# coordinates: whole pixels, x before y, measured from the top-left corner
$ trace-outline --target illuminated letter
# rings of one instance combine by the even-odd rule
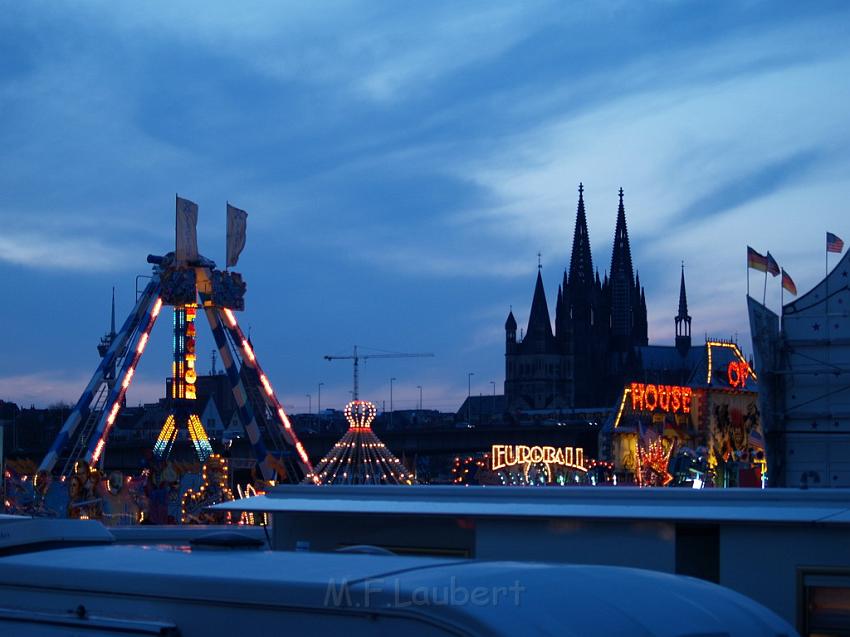
[[[691,409],[691,404],[692,392],[691,388],[687,387],[682,387],[682,409],[683,413],[690,413]]]
[[[576,454],[575,462],[576,466],[584,468],[583,448],[575,448],[575,456]]]
[[[511,466],[517,464],[517,450],[515,446],[505,446],[505,466]]]
[[[520,445],[516,447],[516,462],[519,464],[525,464],[529,462],[529,458],[530,450],[528,446]]]
[[[555,448],[546,445],[543,449],[543,462],[550,464],[554,462],[555,452]]]
[[[659,393],[658,401],[661,409],[666,412],[670,412],[670,397],[671,387],[666,385],[659,385],[658,389]]]
[[[544,456],[543,449],[539,446],[533,446],[530,450],[530,458],[532,463],[538,463],[542,462]]]
[[[653,411],[657,408],[658,404],[658,392],[656,386],[653,384],[646,385],[644,401],[645,407],[647,411]]]
[[[639,383],[631,383],[632,409],[634,411],[643,411],[644,407],[644,385]]]
[[[574,456],[573,451],[574,451],[572,447],[564,447],[565,457],[565,465],[570,466],[574,465]]]
[[[727,370],[727,375],[730,386],[734,387],[738,387],[741,383],[740,374],[737,361],[733,361],[728,364]]]
[[[671,411],[675,413],[681,410],[681,387],[677,386],[673,386],[671,389]]]
[[[497,470],[504,466],[502,463],[502,445],[492,445],[491,450],[491,462],[492,470]]]
[[[565,459],[564,455],[563,450],[562,448],[558,448],[555,455],[555,462],[560,465],[564,465],[565,463]]]

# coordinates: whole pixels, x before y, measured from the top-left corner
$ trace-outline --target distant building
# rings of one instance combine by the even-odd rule
[[[639,277],[633,270],[622,189],[619,193],[619,203],[610,271],[601,278],[593,266],[582,187],[581,183],[570,265],[558,290],[553,331],[541,273],[539,266],[527,328],[523,337],[517,338],[517,323],[511,311],[506,322],[506,369],[505,392],[508,411],[568,408],[608,405],[614,401],[624,379],[638,368],[638,348],[648,345],[646,299]],[[690,337],[690,318],[685,311],[682,330],[683,339]]]

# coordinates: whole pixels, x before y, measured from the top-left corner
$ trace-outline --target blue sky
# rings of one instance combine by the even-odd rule
[[[351,364],[321,359],[359,345],[394,351],[434,352],[434,359],[373,360],[363,367],[362,397],[388,402],[391,376],[396,408],[414,407],[422,384],[425,407],[455,409],[467,392],[467,372],[473,371],[473,393],[489,393],[503,382],[503,322],[511,304],[521,326],[527,320],[539,250],[551,305],[569,254],[579,180],[584,182],[594,260],[602,271],[609,262],[619,187],[624,187],[634,262],[647,289],[651,343],[671,343],[681,260],[685,259],[694,335],[746,338],[744,246],[773,252],[804,292],[823,275],[824,231],[850,239],[846,202],[850,189],[850,6],[843,2],[600,2],[426,2],[228,3],[0,2],[0,290],[4,303],[0,365],[0,398],[39,405],[77,398],[98,360],[95,345],[107,326],[110,288],[116,285],[119,316],[131,308],[135,275],[147,273],[146,255],[173,249],[174,192],[200,203],[200,251],[223,263],[225,200],[249,211],[249,240],[239,266],[250,285],[242,324],[249,327],[260,359],[290,410],[303,411],[323,381],[323,406],[341,406],[349,398]],[[158,397],[169,367],[167,325],[159,324],[128,399],[133,403]],[[768,305],[779,306],[778,280],[769,282]],[[206,334],[199,351],[213,348]]]

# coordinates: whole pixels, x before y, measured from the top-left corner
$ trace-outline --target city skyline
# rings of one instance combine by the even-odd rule
[[[351,362],[326,362],[323,355],[350,353],[353,345],[397,352],[434,352],[434,359],[371,361],[362,367],[362,398],[389,405],[390,378],[395,408],[415,408],[423,387],[423,407],[455,411],[466,396],[469,371],[473,395],[503,391],[505,318],[511,305],[521,329],[526,321],[540,252],[550,308],[569,259],[579,182],[584,183],[591,247],[601,276],[610,259],[619,187],[623,187],[634,261],[647,292],[650,344],[672,344],[681,263],[684,259],[695,344],[704,336],[739,339],[750,351],[745,300],[746,245],[775,256],[804,293],[823,276],[824,231],[848,238],[844,207],[848,171],[846,99],[850,94],[846,4],[756,3],[739,6],[604,3],[572,9],[544,2],[531,9],[499,4],[406,6],[349,4],[266,6],[250,3],[241,15],[199,6],[24,5],[9,6],[0,76],[4,152],[0,158],[0,281],[13,309],[4,313],[0,398],[27,405],[76,400],[98,362],[95,345],[108,326],[111,288],[115,285],[119,323],[132,306],[134,277],[150,273],[144,257],[173,249],[174,192],[200,204],[199,250],[223,267],[225,201],[248,210],[248,242],[237,269],[247,279],[246,311],[240,317],[284,403],[297,412],[316,407],[320,382],[323,407],[342,408],[351,387]],[[128,399],[132,405],[161,397],[169,367],[169,330],[159,324]],[[203,328],[199,338],[199,370],[206,372],[212,341]],[[768,306],[779,308],[779,279],[768,280]],[[752,294],[761,298],[762,276],[752,273]]]

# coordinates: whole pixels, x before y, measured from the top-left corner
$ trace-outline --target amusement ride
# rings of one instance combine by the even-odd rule
[[[198,207],[191,201],[177,197],[176,249],[164,255],[149,255],[147,260],[152,266],[152,275],[121,328],[112,330],[101,342],[101,361],[38,468],[40,475],[60,474],[62,480],[72,477],[81,467],[96,465],[101,458],[157,319],[165,306],[172,306],[172,369],[167,415],[152,450],[159,460],[167,460],[181,427],[186,430],[199,461],[204,464],[212,454],[212,447],[198,413],[196,401],[196,332],[199,315],[206,318],[236,402],[238,418],[250,442],[262,479],[271,484],[288,474],[283,458],[294,457],[294,463],[302,477],[315,475],[309,458],[259,361],[251,343],[238,324],[235,312],[244,310],[245,283],[240,273],[217,269],[214,262],[198,253],[196,231]],[[245,242],[246,213],[228,204],[228,267],[235,265]]]

